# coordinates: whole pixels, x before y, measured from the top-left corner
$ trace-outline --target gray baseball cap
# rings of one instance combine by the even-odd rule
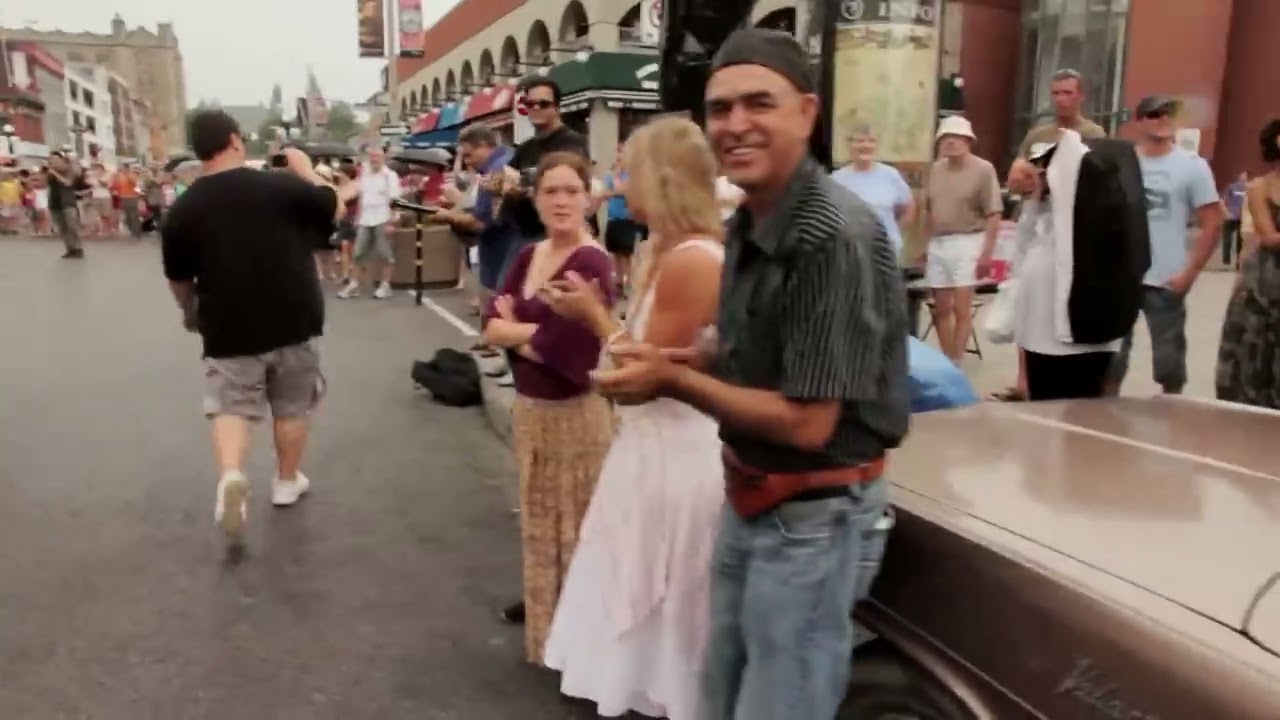
[[[1167,114],[1172,115],[1177,113],[1181,106],[1181,102],[1176,98],[1165,95],[1151,95],[1143,98],[1138,104],[1135,111],[1136,116],[1140,119],[1150,115]]]

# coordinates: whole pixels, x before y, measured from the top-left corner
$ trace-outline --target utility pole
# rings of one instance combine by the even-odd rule
[[[405,120],[399,116],[399,105],[397,101],[398,71],[398,2],[394,0],[386,0],[386,6],[387,27],[383,29],[387,36],[386,46],[388,50],[387,67],[387,75],[388,79],[387,96],[388,108],[395,124]]]

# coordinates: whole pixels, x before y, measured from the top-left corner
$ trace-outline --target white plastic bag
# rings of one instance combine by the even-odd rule
[[[984,316],[982,329],[989,342],[996,344],[1007,344],[1013,342],[1015,326],[1017,294],[1017,279],[1008,279],[1001,283],[993,300],[990,304]]]

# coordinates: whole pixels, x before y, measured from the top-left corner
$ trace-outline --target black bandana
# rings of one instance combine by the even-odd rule
[[[812,93],[816,92],[809,59],[803,48],[793,36],[784,32],[755,28],[739,29],[730,35],[715,54],[711,67],[712,74],[727,66],[749,64],[765,67],[783,76],[801,93]]]

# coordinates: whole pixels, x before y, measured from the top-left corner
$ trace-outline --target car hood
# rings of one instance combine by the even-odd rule
[[[898,488],[931,498],[959,513],[957,518],[976,519],[1033,541],[1240,631],[1280,567],[1273,550],[1280,545],[1280,455],[1269,443],[1280,442],[1280,413],[1258,412],[1217,403],[1176,400],[1118,398],[1105,400],[983,405],[914,416],[911,434],[891,461],[891,479]]]

